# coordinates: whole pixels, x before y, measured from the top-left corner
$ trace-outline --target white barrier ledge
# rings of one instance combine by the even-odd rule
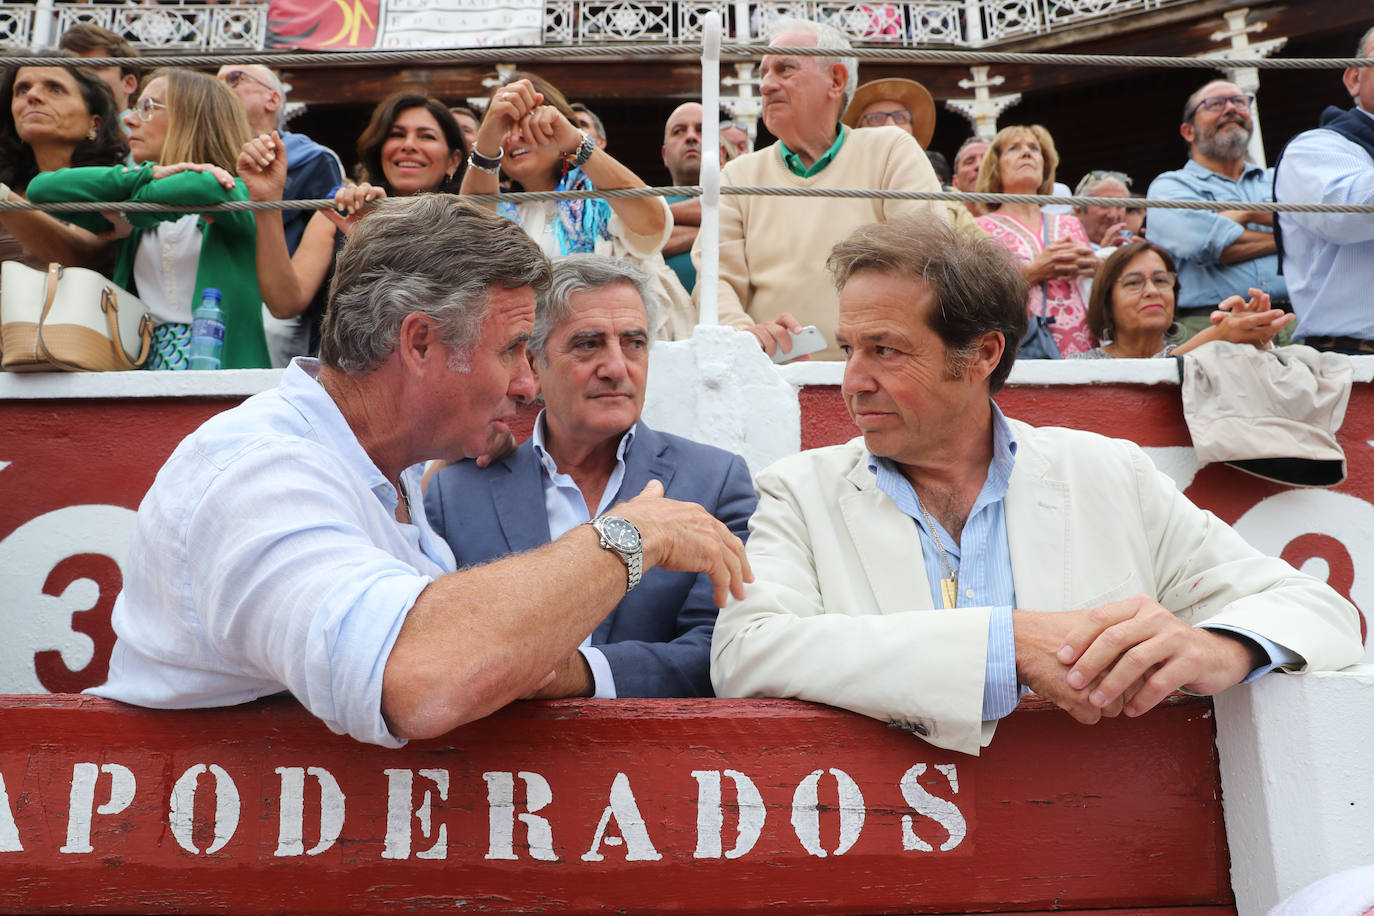
[[[1268,676],[1245,688],[1232,689],[1214,698],[1225,818],[1238,916],[1262,916],[1279,901],[1307,885],[1330,874],[1374,861],[1374,767],[1370,766],[1369,750],[1374,744],[1374,665],[1364,664],[1340,671],[1298,676]]]

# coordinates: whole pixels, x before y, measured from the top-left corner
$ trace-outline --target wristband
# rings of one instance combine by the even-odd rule
[[[493,157],[481,154],[474,145],[469,155],[469,164],[481,170],[494,174],[499,170],[504,154],[504,149],[500,148],[497,155]]]
[[[562,154],[563,161],[571,168],[579,168],[589,160],[596,149],[595,141],[585,132],[580,132],[581,140],[574,152]]]

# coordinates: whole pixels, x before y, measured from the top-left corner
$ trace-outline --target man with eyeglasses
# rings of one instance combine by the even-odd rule
[[[327,198],[345,180],[342,165],[335,152],[304,135],[285,130],[286,89],[276,74],[265,66],[229,64],[221,67],[217,75],[241,100],[254,136],[279,131],[286,149],[287,175],[282,200],[306,200]],[[319,308],[313,303],[306,313],[289,319],[277,319],[264,306],[263,319],[273,366],[282,369],[296,356],[313,355],[318,349]],[[295,252],[313,210],[286,210],[282,217],[288,251]]]
[[[1374,286],[1374,213],[1284,213],[1278,223],[1284,269],[1290,283],[1294,310],[1298,316],[1297,336],[1301,342],[1319,349],[1350,354],[1374,354],[1374,309],[1370,305],[1370,291]],[[1374,68],[1346,68],[1342,79],[1355,104],[1347,112],[1330,106],[1322,114],[1319,128],[1297,135],[1277,161],[1276,198],[1282,201],[1334,204],[1374,204]],[[1359,42],[1359,57],[1374,58],[1374,31],[1372,27]]]
[[[1181,288],[1177,312],[1184,339],[1208,327],[1215,304],[1233,295],[1247,295],[1250,288],[1264,290],[1275,307],[1288,308],[1288,288],[1279,271],[1271,214],[1245,209],[1222,211],[1149,209],[1147,237],[1169,250],[1177,261]],[[1185,104],[1180,133],[1189,148],[1189,160],[1182,169],[1162,173],[1149,185],[1148,197],[1158,199],[1272,201],[1273,171],[1246,161],[1246,154],[1253,131],[1252,108],[1254,98],[1229,81],[1215,79],[1194,92]]]
[[[763,122],[778,143],[728,162],[722,171],[722,185],[822,189],[862,188],[940,191],[939,182],[919,143],[905,131],[888,127],[855,131],[839,121],[857,87],[857,60],[847,56],[852,47],[844,35],[830,25],[785,18],[772,24],[770,45],[781,48],[821,47],[828,56],[767,54],[759,67]],[[718,323],[752,333],[767,354],[792,352],[791,334],[813,324],[828,344],[814,359],[841,360],[844,355],[834,341],[839,301],[823,264],[832,244],[859,226],[903,216],[944,222],[944,207],[925,201],[723,195],[720,203]],[[700,266],[701,237],[693,247],[693,262]]]

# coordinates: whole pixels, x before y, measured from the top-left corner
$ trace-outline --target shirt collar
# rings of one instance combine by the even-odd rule
[[[1232,181],[1229,177],[1220,174],[1202,165],[1190,157],[1184,165],[1184,171],[1192,174],[1197,177],[1206,179],[1210,178],[1227,181]],[[1255,175],[1264,175],[1265,168],[1254,163],[1246,162],[1245,166],[1240,177],[1236,182],[1242,181]]]
[[[317,358],[295,357],[283,373],[279,386],[280,395],[301,413],[319,440],[340,455],[374,492],[385,491],[393,503],[398,498],[389,482],[362,446],[337,404],[318,380],[321,364]]]
[[[803,163],[800,155],[792,151],[780,139],[778,143],[779,151],[785,165],[794,175],[804,178],[812,177],[823,170],[831,163],[838,153],[846,138],[849,129],[845,125],[839,124],[837,132],[837,137],[831,147],[808,169]]]
[[[555,459],[547,451],[545,445],[545,416],[546,410],[541,410],[535,421],[531,438],[532,447],[539,462],[545,473],[551,477],[559,473]],[[617,464],[623,463],[635,438],[638,422],[629,428],[620,439],[616,454]]]

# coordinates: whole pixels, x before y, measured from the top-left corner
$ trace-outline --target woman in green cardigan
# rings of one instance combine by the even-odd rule
[[[96,233],[124,233],[112,280],[137,294],[148,306],[156,324],[149,369],[187,369],[192,313],[207,287],[221,290],[226,329],[222,364],[224,368],[267,368],[270,362],[263,330],[255,264],[255,222],[250,212],[219,212],[207,216],[171,212],[71,213],[70,221]],[[137,106],[124,117],[135,166],[73,168],[38,174],[27,187],[31,201],[148,201],[197,207],[248,198],[245,187],[232,174],[241,147],[251,134],[241,103],[227,86],[204,74],[178,69],[158,69],[147,78]]]

